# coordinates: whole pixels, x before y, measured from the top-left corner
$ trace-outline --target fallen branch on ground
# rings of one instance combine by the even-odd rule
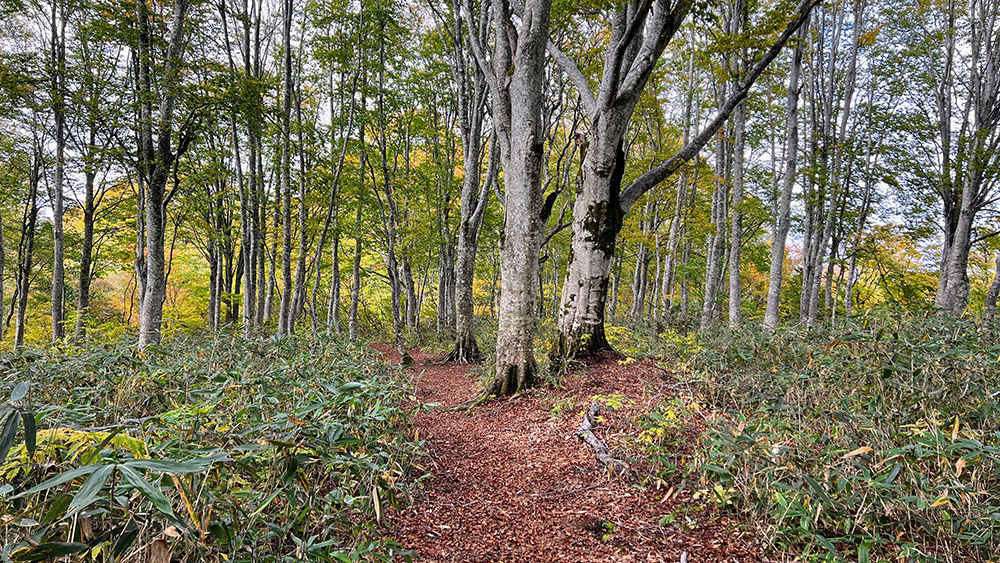
[[[618,469],[618,475],[625,478],[630,482],[635,482],[637,479],[635,474],[626,462],[617,459],[611,456],[609,448],[593,433],[594,423],[594,417],[600,412],[602,404],[594,402],[589,408],[585,414],[583,423],[575,435],[587,443],[594,451],[595,457],[601,464],[610,469]]]

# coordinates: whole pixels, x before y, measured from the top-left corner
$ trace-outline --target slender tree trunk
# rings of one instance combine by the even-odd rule
[[[712,203],[712,218],[715,230],[709,237],[704,298],[700,327],[703,331],[711,328],[715,323],[719,315],[718,297],[722,281],[726,234],[726,219],[728,215],[726,207],[729,195],[729,188],[732,182],[732,143],[726,142],[721,134],[717,141],[716,170],[716,180]],[[726,90],[723,86],[722,100],[726,98]]]
[[[460,220],[457,235],[457,247],[455,261],[455,345],[448,359],[461,363],[479,362],[482,358],[475,334],[475,324],[473,287],[479,234],[492,183],[499,166],[499,146],[495,138],[490,144],[487,177],[481,184],[480,160],[482,153],[482,130],[486,114],[487,84],[484,69],[475,63],[470,64],[462,24],[460,0],[451,0],[451,21],[445,22],[450,32],[452,79],[458,93],[458,118],[461,137],[464,174],[461,195]],[[481,2],[480,7],[480,26],[469,30],[477,44],[485,43],[488,33],[486,11],[489,7],[489,2]]]
[[[734,131],[732,172],[733,178],[731,201],[731,225],[729,261],[729,306],[728,319],[730,329],[737,329],[742,323],[742,297],[740,272],[743,228],[742,221],[742,201],[744,189],[746,102],[740,102],[733,113],[733,127]],[[748,4],[743,0],[735,0],[732,5],[731,26],[730,33],[737,34],[742,32],[747,28],[748,14]],[[737,74],[733,88],[738,87],[738,77],[745,73],[746,48],[737,51],[735,67]]]
[[[281,149],[280,176],[282,243],[281,265],[282,271],[282,288],[277,331],[279,335],[289,334],[291,330],[291,307],[293,292],[291,255],[292,251],[291,228],[291,201],[290,168],[291,147],[290,130],[292,99],[292,68],[291,43],[292,0],[283,0],[283,106],[281,116]]]
[[[95,211],[95,197],[94,190],[95,172],[88,170],[85,174],[85,196],[83,206],[83,239],[81,249],[78,298],[77,305],[77,315],[74,332],[74,339],[80,339],[85,336],[90,304],[90,291],[93,269],[92,263],[93,259]]]
[[[801,72],[805,38],[810,24],[807,20],[799,30],[799,40],[794,52],[790,74],[787,101],[785,166],[783,183],[778,206],[778,214],[775,220],[774,232],[771,243],[769,284],[766,309],[763,325],[766,330],[775,330],[779,321],[781,290],[786,242],[791,220],[790,208],[792,194],[797,174],[798,140],[798,117],[799,79]]]
[[[20,351],[24,345],[26,312],[30,286],[38,211],[37,200],[38,185],[41,180],[41,148],[36,148],[29,173],[29,191],[22,223],[21,238],[19,248],[16,297],[17,301],[14,348]]]
[[[53,276],[51,292],[51,304],[52,342],[57,343],[65,338],[65,269],[64,246],[64,203],[63,198],[66,136],[65,131],[65,108],[64,104],[65,72],[65,37],[66,23],[65,14],[60,18],[57,14],[59,2],[52,2],[51,27],[51,37],[52,87],[55,143],[55,166],[53,187],[50,196],[52,204],[53,236]]]
[[[302,316],[305,305],[306,276],[307,270],[306,260],[309,250],[309,238],[307,234],[307,214],[306,195],[307,191],[305,154],[301,110],[301,65],[298,66],[299,85],[295,103],[296,118],[298,131],[299,179],[298,229],[299,243],[298,255],[295,274],[294,293],[290,314],[288,329],[289,333],[293,333],[296,322]],[[317,263],[317,269],[321,265]]]
[[[184,149],[179,147],[177,155],[172,152],[171,141],[174,109],[180,75],[180,62],[188,0],[174,0],[164,74],[162,78],[160,104],[157,118],[158,130],[155,149],[153,139],[151,58],[154,51],[150,29],[148,8],[144,6],[138,10],[140,26],[139,40],[141,59],[139,63],[141,96],[140,135],[142,162],[147,178],[145,201],[146,254],[146,287],[140,310],[138,349],[160,343],[163,303],[166,296],[166,282],[164,249],[165,221],[165,187],[175,160]]]
[[[733,181],[731,211],[731,234],[729,262],[729,325],[730,329],[737,329],[742,323],[742,313],[741,309],[742,299],[740,271],[742,248],[742,234],[743,230],[741,206],[744,188],[744,161],[745,139],[745,104],[740,104],[734,112],[734,126],[735,132],[733,154]]]
[[[993,323],[996,313],[998,298],[1000,298],[1000,250],[995,253],[995,275],[985,299],[983,319],[986,326],[990,327]]]
[[[357,341],[359,337],[359,325],[358,312],[360,297],[362,245],[361,243],[362,229],[361,222],[362,218],[360,201],[356,208],[355,227],[355,244],[352,273],[351,299],[350,303],[348,327],[349,329],[349,337],[351,341]],[[361,174],[362,182],[361,187],[363,190],[364,164],[364,159],[362,156],[361,169]]]

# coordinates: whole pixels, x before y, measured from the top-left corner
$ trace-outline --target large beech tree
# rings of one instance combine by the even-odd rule
[[[466,0],[464,11],[470,31],[470,46],[487,80],[492,98],[495,140],[499,145],[504,180],[505,208],[501,258],[501,290],[495,379],[484,395],[511,395],[531,385],[538,370],[533,348],[535,331],[536,291],[539,264],[538,257],[542,241],[542,170],[544,163],[544,126],[542,116],[545,51],[549,30],[551,0],[528,0],[519,10],[519,21],[515,21],[511,3],[507,0],[490,0],[489,10],[494,32],[491,52],[487,55],[487,46],[480,41],[471,0]]]
[[[574,206],[572,252],[562,292],[559,324],[559,341],[553,351],[553,358],[583,355],[609,348],[604,329],[604,315],[610,269],[615,246],[625,215],[642,195],[679,170],[683,164],[695,156],[715,134],[742,100],[763,71],[776,57],[788,39],[803,23],[818,0],[802,0],[790,15],[786,27],[735,87],[708,125],[667,161],[649,171],[623,189],[625,158],[623,139],[639,99],[658,60],[692,8],[691,0],[654,3],[650,0],[619,3],[611,14],[609,39],[603,55],[602,74],[595,94],[590,82],[573,60],[551,43],[548,51],[572,79],[583,100],[590,118],[589,145],[583,167],[583,181]]]

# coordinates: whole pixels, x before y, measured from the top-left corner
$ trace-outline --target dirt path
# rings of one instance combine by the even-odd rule
[[[426,440],[429,457],[422,461],[424,470],[432,474],[413,504],[392,515],[391,534],[402,544],[417,551],[423,562],[506,562],[556,561],[591,562],[680,561],[684,552],[688,562],[748,562],[760,560],[748,533],[736,531],[725,519],[699,509],[686,493],[667,495],[668,486],[641,488],[610,476],[597,464],[591,451],[574,434],[581,422],[579,414],[594,396],[621,396],[635,402],[606,416],[596,432],[615,452],[621,436],[636,436],[635,415],[660,399],[671,381],[651,362],[631,362],[624,368],[615,358],[604,357],[565,379],[563,388],[541,388],[513,399],[491,402],[467,414],[440,409],[418,415],[414,423],[419,436]],[[437,364],[424,354],[415,353],[414,374],[419,374],[418,393],[420,401],[448,406],[459,404],[475,395],[477,386],[467,365]],[[377,347],[391,359],[389,347]]]

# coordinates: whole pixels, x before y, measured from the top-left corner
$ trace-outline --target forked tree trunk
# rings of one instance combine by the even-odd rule
[[[455,266],[455,343],[449,359],[461,363],[481,362],[482,356],[475,336],[475,319],[473,286],[479,234],[492,182],[499,166],[499,146],[495,138],[491,142],[487,176],[481,187],[480,160],[482,153],[482,131],[486,110],[487,83],[484,68],[476,64],[470,64],[462,27],[460,0],[451,0],[452,21],[444,22],[450,32],[452,77],[458,93],[459,105],[458,110],[459,126],[462,140],[464,176],[461,194],[461,205]],[[469,32],[474,34],[473,42],[484,43],[489,33],[487,11],[490,3],[483,1],[480,5],[479,25],[474,29],[470,26]]]
[[[585,160],[583,185],[574,205],[572,255],[563,289],[559,325],[560,339],[553,349],[553,356],[576,356],[594,349],[607,347],[603,325],[604,307],[612,253],[624,216],[642,195],[676,172],[712,138],[763,71],[777,55],[787,39],[798,28],[817,0],[802,0],[779,39],[750,70],[705,129],[667,161],[642,175],[626,189],[620,189],[624,162],[622,137],[636,105],[660,55],[681,25],[691,6],[690,2],[677,2],[669,10],[659,6],[649,13],[650,4],[630,5],[616,12],[613,19],[608,50],[605,55],[603,78],[597,96],[593,94],[589,81],[569,58],[553,46],[549,47],[550,52],[574,82],[591,119],[590,146]]]
[[[142,91],[140,113],[140,154],[147,180],[145,195],[145,231],[146,235],[145,290],[140,309],[138,349],[160,343],[163,304],[166,296],[166,285],[164,245],[165,237],[165,189],[174,161],[183,151],[183,147],[178,148],[178,155],[172,152],[171,141],[175,101],[180,78],[180,64],[188,0],[174,0],[169,42],[165,56],[165,67],[162,79],[160,104],[156,121],[158,130],[154,147],[152,102],[153,90],[152,66],[150,59],[154,51],[147,6],[138,10],[140,28],[139,87]]]

